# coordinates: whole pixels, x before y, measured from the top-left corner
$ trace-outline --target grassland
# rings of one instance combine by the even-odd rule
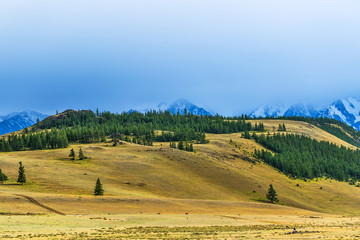
[[[334,238],[346,235],[350,238],[360,234],[355,227],[359,222],[360,189],[345,183],[327,179],[317,179],[310,181],[291,179],[271,167],[257,161],[252,156],[254,149],[262,149],[254,141],[241,138],[241,134],[207,134],[210,144],[194,145],[195,152],[191,153],[170,148],[168,143],[157,143],[152,147],[124,143],[114,147],[109,143],[87,144],[75,144],[66,149],[0,153],[0,167],[11,178],[6,184],[0,185],[0,236],[10,238],[94,238],[158,238],[248,238],[281,239],[291,238],[287,234],[295,226],[303,233],[291,237],[317,238],[326,237]],[[270,133],[281,123],[285,123],[288,131],[297,134],[303,134],[319,140],[324,140],[349,147],[353,146],[310,124],[301,122],[280,120],[261,120]],[[276,205],[263,202],[269,183],[273,184],[278,193],[281,203]],[[24,164],[28,181],[27,185],[16,185],[16,180],[19,160]],[[73,161],[68,158],[71,147],[77,151],[80,147],[90,159]],[[94,184],[99,177],[104,185],[105,196],[101,197],[92,196]],[[39,205],[25,197],[33,198]],[[50,209],[67,215],[60,215]],[[230,139],[237,144],[230,144]]]

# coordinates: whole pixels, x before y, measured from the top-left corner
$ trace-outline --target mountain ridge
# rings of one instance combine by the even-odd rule
[[[250,113],[249,117],[291,117],[295,116],[302,117],[315,117],[313,118],[321,117],[339,120],[360,131],[360,97],[350,97],[341,99],[335,101],[326,107],[320,109],[316,109],[309,105],[301,104],[303,103],[298,104],[281,106],[282,105],[266,105],[258,107],[257,109]]]
[[[4,116],[0,116],[0,135],[6,134],[9,133],[20,130],[33,125],[39,120],[40,121],[49,116],[35,111],[28,110],[26,111],[18,112],[14,112]]]
[[[145,113],[154,110],[158,111],[159,110],[164,111],[168,111],[173,114],[177,114],[178,113],[182,115],[185,114],[185,108],[187,112],[188,113],[203,116],[210,116],[214,115],[202,107],[200,107],[184,99],[180,99],[170,104],[165,102],[160,103],[156,106],[157,107],[140,110],[130,109],[127,113],[136,112]]]

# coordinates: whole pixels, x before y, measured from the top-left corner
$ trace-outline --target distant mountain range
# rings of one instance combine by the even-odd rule
[[[161,103],[156,106],[158,107],[140,110],[136,110],[132,109],[127,112],[138,112],[145,113],[149,111],[154,110],[158,111],[158,110],[171,112],[172,114],[176,114],[178,113],[182,115],[185,113],[185,108],[188,113],[189,113],[202,116],[209,116],[213,115],[213,114],[203,108],[196,105],[186,100],[182,99],[180,99],[170,104],[166,103]]]
[[[323,117],[336,119],[345,123],[353,127],[358,130],[360,130],[360,98],[352,97],[347,98],[338,100],[334,102],[328,106],[322,109],[315,109],[309,105],[300,104],[284,106],[276,106],[268,105],[262,106],[257,109],[250,114],[251,117],[267,117],[292,116],[315,117]]]
[[[0,116],[0,135],[20,130],[33,125],[37,122],[38,118],[40,121],[49,116],[44,114],[43,114],[33,111],[25,111],[21,112],[17,112],[9,114],[5,116]]]
[[[282,106],[266,105],[262,106],[257,109],[250,114],[251,117],[275,117],[288,116],[286,117],[293,116],[312,117],[316,117],[319,116],[319,111],[315,110],[312,106],[308,105],[300,104],[297,104],[293,105],[286,105]]]
[[[273,105],[265,105],[260,107],[251,113],[249,116],[254,117],[278,117],[283,116],[322,117],[337,119],[355,128],[355,129],[360,130],[360,97],[349,97],[347,98],[338,100],[323,109],[316,109],[309,105],[300,104],[279,106]],[[17,112],[9,114],[5,116],[0,116],[0,135],[20,130],[33,125],[39,120],[40,121],[49,116],[47,115],[33,111],[24,111],[22,112]],[[189,113],[197,115],[208,116],[215,115],[210,112],[186,100],[182,99],[169,104],[167,103],[161,103],[157,105],[157,107],[141,110],[136,110],[132,109],[127,112],[140,112],[144,113],[153,110],[169,111],[173,114],[178,114],[176,113],[184,114],[186,109]]]

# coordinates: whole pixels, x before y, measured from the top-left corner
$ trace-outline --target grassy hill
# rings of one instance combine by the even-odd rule
[[[321,212],[350,215],[359,214],[358,203],[360,199],[360,189],[343,182],[321,179],[306,181],[289,178],[275,169],[253,158],[253,150],[262,148],[254,141],[242,138],[240,133],[232,134],[207,134],[208,144],[194,144],[195,152],[187,152],[170,148],[168,142],[154,143],[153,147],[124,142],[115,147],[110,143],[73,144],[63,149],[12,152],[6,153],[0,153],[0,162],[1,168],[9,177],[12,181],[0,186],[0,190],[5,193],[33,193],[56,194],[64,198],[69,197],[70,201],[74,201],[78,196],[87,199],[91,196],[96,179],[100,178],[104,186],[106,196],[112,197],[129,198],[213,200],[230,201],[243,201],[257,203],[261,203],[264,198],[269,184],[273,184],[283,205]],[[271,133],[281,123],[286,123],[288,133],[303,134],[319,140],[326,140],[341,145],[353,148],[355,147],[308,123],[283,120],[261,120]],[[29,183],[23,186],[13,184],[17,176],[18,161],[23,161]],[[68,157],[71,147],[77,152],[81,148],[90,159],[73,161]],[[252,124],[260,120],[250,120]],[[76,214],[76,210],[66,210]],[[229,142],[231,138],[236,147]],[[62,209],[59,202],[58,208]]]
[[[106,142],[90,143],[72,143],[66,148],[29,151],[0,152],[0,165],[3,172],[7,174],[10,180],[0,186],[0,220],[3,224],[1,237],[7,236],[11,239],[32,234],[43,234],[44,239],[51,237],[78,238],[77,231],[84,231],[85,236],[94,236],[101,237],[108,233],[111,237],[138,238],[141,231],[143,238],[155,237],[150,232],[157,231],[163,232],[163,238],[171,238],[166,232],[173,232],[174,236],[193,237],[194,232],[212,232],[218,236],[246,236],[253,238],[261,235],[268,238],[282,232],[279,236],[294,226],[301,227],[309,232],[316,226],[336,238],[340,229],[345,232],[357,224],[358,218],[352,217],[359,214],[360,189],[348,183],[325,178],[309,180],[292,179],[275,169],[254,158],[254,150],[263,148],[253,140],[243,138],[242,133],[220,134],[207,134],[206,138],[209,142],[205,144],[194,143],[194,153],[171,148],[168,142],[154,142],[152,147],[122,141],[115,147],[109,138]],[[263,123],[265,129],[270,135],[276,133],[279,124],[286,124],[287,134],[295,134],[304,135],[320,141],[328,141],[340,146],[356,149],[356,147],[309,123],[278,119],[248,120],[252,125]],[[264,201],[269,184],[273,184],[279,196],[280,204],[270,204]],[[28,183],[23,186],[16,183],[19,160],[25,167]],[[105,196],[98,197],[92,196],[96,178],[100,178],[105,190]],[[77,155],[80,147],[89,159],[72,161],[68,156],[72,147]],[[156,228],[143,233],[139,226],[166,226],[174,228]],[[352,218],[341,218],[327,214],[348,215]],[[124,232],[118,228],[136,227]],[[248,235],[238,235],[241,230],[246,230]],[[226,226],[232,227],[218,227],[214,229],[207,226]],[[191,226],[191,228],[178,228],[178,226]],[[45,216],[48,224],[42,225]],[[313,234],[313,238],[319,238],[319,234]],[[100,230],[111,226],[108,230]],[[20,232],[25,235],[15,235]]]

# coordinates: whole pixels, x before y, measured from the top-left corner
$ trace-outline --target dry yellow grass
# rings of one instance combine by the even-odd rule
[[[319,141],[326,141],[334,143],[338,145],[342,145],[349,148],[354,149],[356,149],[356,147],[342,140],[323,130],[311,124],[304,122],[299,121],[283,120],[277,120],[273,119],[275,120],[248,120],[253,124],[262,122],[263,124],[264,122],[264,127],[271,133],[277,132],[277,131],[279,124],[281,124],[285,123],[288,132],[290,132],[296,134],[304,135],[310,137]]]
[[[47,218],[51,221],[58,221],[59,229],[48,226],[46,231],[51,234],[55,231],[66,231],[72,236],[75,230],[91,233],[93,228],[92,221],[85,221],[83,215],[91,215],[103,218],[109,214],[115,216],[116,227],[160,225],[181,226],[195,226],[197,221],[205,226],[220,225],[239,225],[245,215],[246,226],[262,224],[290,224],[296,219],[307,229],[311,228],[307,224],[309,219],[300,216],[319,216],[324,222],[335,218],[323,214],[359,215],[360,189],[346,183],[322,179],[307,181],[289,179],[285,175],[262,163],[253,163],[252,154],[255,148],[262,148],[254,142],[241,138],[241,134],[207,134],[210,144],[194,145],[196,151],[192,153],[169,148],[169,143],[157,143],[152,147],[143,146],[127,143],[121,144],[116,147],[102,143],[97,144],[73,145],[66,149],[4,153],[0,153],[0,167],[9,177],[11,181],[0,186],[0,212],[7,214],[47,214],[32,216],[0,216],[0,222],[15,232],[17,221],[26,226],[23,233],[40,232],[44,229],[35,229],[39,222]],[[303,134],[319,140],[325,140],[350,147],[352,146],[314,126],[301,122],[278,120],[260,120],[270,131],[280,123],[285,123],[290,133]],[[273,184],[283,205],[266,204],[261,202],[270,183]],[[19,161],[23,161],[29,183],[23,186],[15,184]],[[77,152],[80,147],[90,159],[82,161],[72,161],[67,157],[72,147]],[[92,197],[94,184],[98,176],[104,185],[105,197]],[[31,197],[43,205],[72,216],[55,216],[48,210],[17,194]],[[126,214],[137,220],[131,221],[121,221]],[[341,220],[347,222],[353,227],[351,218],[345,218]],[[254,220],[262,215],[267,215],[266,220]],[[273,234],[270,229],[261,230],[266,234]],[[66,229],[67,223],[74,226],[72,230]],[[187,224],[188,217],[198,215]],[[229,144],[230,139],[239,147]],[[99,227],[107,224],[100,220]],[[154,224],[149,224],[149,219],[154,219]],[[84,225],[76,225],[84,219]],[[317,217],[319,228],[322,223]],[[189,213],[184,221],[185,213]]]

